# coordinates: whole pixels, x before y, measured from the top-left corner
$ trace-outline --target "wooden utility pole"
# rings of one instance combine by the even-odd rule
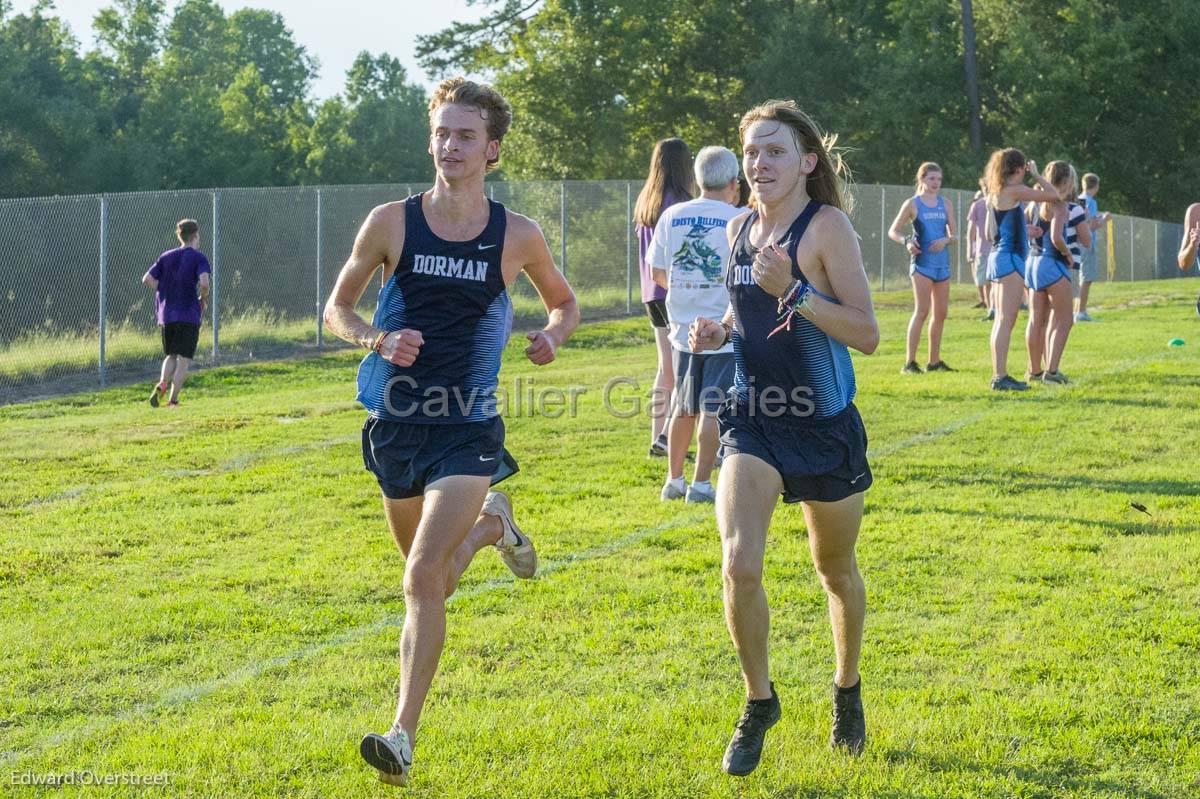
[[[970,121],[969,139],[972,151],[978,153],[982,147],[981,116],[976,57],[976,47],[972,0],[961,0],[964,47],[964,67],[969,105]]]

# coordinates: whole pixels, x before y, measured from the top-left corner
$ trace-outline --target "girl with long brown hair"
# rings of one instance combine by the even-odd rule
[[[674,385],[668,318],[665,305],[666,289],[655,283],[646,257],[659,217],[664,209],[674,204],[692,199],[695,192],[692,156],[686,144],[679,137],[657,141],[652,155],[648,176],[638,197],[634,210],[634,219],[639,245],[639,261],[642,298],[655,333],[658,359],[651,410],[651,441],[649,455],[664,458],[668,450],[666,432],[669,417],[667,410]]]

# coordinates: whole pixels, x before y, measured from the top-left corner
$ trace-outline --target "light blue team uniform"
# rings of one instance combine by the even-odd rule
[[[1062,279],[1070,280],[1070,272],[1071,262],[1053,244],[1051,234],[1051,222],[1038,217],[1036,224],[1042,228],[1043,233],[1031,242],[1031,250],[1026,264],[1025,283],[1027,287],[1036,291],[1044,290]],[[1065,234],[1070,245],[1069,234]]]
[[[944,197],[938,194],[936,206],[930,207],[922,202],[919,195],[912,197],[916,214],[912,222],[917,245],[922,252],[912,257],[910,265],[910,275],[919,274],[935,282],[947,281],[950,277],[949,250],[945,248],[935,253],[928,251],[929,245],[947,235],[948,222]]]
[[[1014,272],[1024,278],[1025,262],[1029,249],[1029,245],[1022,202],[1012,208],[1004,211],[992,209],[997,227],[992,250],[989,256],[986,276],[989,281],[998,281]]]

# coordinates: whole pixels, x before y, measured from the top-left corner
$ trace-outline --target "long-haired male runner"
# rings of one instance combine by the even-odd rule
[[[431,98],[429,150],[437,173],[432,190],[374,208],[363,225],[326,308],[325,323],[333,333],[370,351],[358,372],[358,398],[370,412],[362,434],[364,463],[381,485],[388,525],[406,560],[403,583],[406,615],[401,636],[399,701],[390,731],[364,737],[360,752],[386,783],[406,784],[418,720],[445,642],[446,602],[476,553],[493,544],[516,577],[532,578],[537,566],[532,541],[516,526],[509,497],[488,487],[517,468],[504,448],[504,426],[494,399],[501,356],[511,330],[512,308],[507,289],[523,270],[539,293],[550,317],[546,328],[529,333],[526,355],[535,365],[547,365],[580,320],[575,296],[554,263],[541,229],[533,221],[489,200],[484,191],[485,172],[498,165],[501,141],[511,123],[511,106],[493,89],[458,77],[441,82]],[[382,286],[373,323],[361,319],[354,307],[373,274],[383,265]]]
[[[865,589],[856,565],[855,546],[863,514],[865,491],[872,483],[864,425],[854,404],[855,380],[848,346],[869,354],[878,346],[879,332],[856,234],[847,215],[841,161],[815,123],[792,102],[772,101],[750,110],[740,122],[744,172],[751,183],[755,210],[730,221],[731,261],[727,274],[731,303],[723,321],[698,318],[691,327],[692,350],[712,349],[732,340],[735,354],[735,385],[718,418],[726,457],[717,493],[717,518],[722,538],[725,615],[745,680],[747,703],[723,758],[723,770],[732,775],[748,774],[758,765],[766,732],[782,715],[768,664],[769,611],[762,576],[767,533],[778,499],[802,503],[815,568],[827,594],[836,654],[831,745],[859,754],[866,738],[858,668],[865,611]]]

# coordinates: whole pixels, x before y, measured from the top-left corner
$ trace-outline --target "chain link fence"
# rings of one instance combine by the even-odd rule
[[[298,354],[344,344],[322,332],[321,309],[362,223],[373,206],[407,196],[422,186],[388,185],[180,191],[0,200],[0,403],[98,387],[156,375],[161,351],[152,295],[140,280],[159,253],[177,246],[173,230],[178,219],[195,218],[201,226],[201,247],[213,266],[213,287],[196,358],[201,365]],[[630,220],[640,183],[625,181],[497,182],[486,184],[490,196],[539,222],[558,264],[576,291],[585,320],[641,313],[637,242]],[[1102,280],[1141,280],[1179,276],[1174,260],[1184,231],[1180,224],[1117,216],[1097,234]],[[887,239],[886,232],[901,203],[913,193],[907,186],[856,186],[853,219],[860,236],[864,263],[876,291],[908,286],[908,256],[904,249]],[[960,235],[951,248],[952,280],[962,283],[973,282],[963,237],[972,192],[947,189]],[[512,289],[517,327],[537,325],[544,315],[535,291],[523,277]],[[365,291],[361,307],[368,318],[374,307],[378,285]]]

